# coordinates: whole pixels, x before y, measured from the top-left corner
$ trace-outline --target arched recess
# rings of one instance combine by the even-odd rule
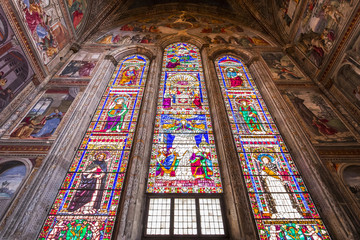
[[[342,164],[338,170],[337,172],[340,177],[344,186],[343,186],[346,190],[355,200],[360,206],[360,164],[352,163],[348,163],[346,164]]]
[[[17,194],[23,186],[32,169],[33,165],[29,159],[23,158],[2,158],[0,161],[0,204],[2,207],[0,211],[0,220],[9,208],[11,203],[15,198]]]
[[[352,239],[357,239],[359,233],[355,227],[359,219],[355,216],[358,214],[350,212],[348,207],[344,207],[341,203],[345,200],[337,190],[332,188],[335,183],[324,166],[311,145],[307,140],[306,136],[289,109],[266,69],[266,67],[259,59],[258,53],[250,53],[253,57],[251,61],[245,62],[252,76],[274,119],[278,125],[279,129],[288,145],[291,153],[298,165],[299,170],[304,178],[304,182],[310,187],[309,191],[317,205],[320,213],[332,237],[339,237],[345,235]],[[221,56],[215,54],[222,51],[218,49],[208,50],[210,59],[216,59]],[[227,51],[231,55],[239,57],[244,54],[242,49],[238,50]],[[345,220],[341,216],[348,215],[351,220]],[[216,75],[215,66],[211,74]],[[217,76],[214,80],[219,85]],[[356,208],[354,212],[359,212]],[[251,215],[247,219],[253,218]],[[337,227],[341,225],[341,230]],[[233,136],[231,132],[229,136]],[[218,103],[223,105],[225,103]],[[227,116],[226,112],[224,115]]]
[[[271,237],[283,237],[289,234],[289,228],[295,227],[298,236],[303,238],[307,235],[311,237],[315,230],[324,239],[331,239],[315,207],[293,160],[281,136],[249,71],[242,61],[231,55],[222,55],[215,60],[215,65],[217,69],[218,78],[237,149],[242,171],[251,205],[253,216],[257,225],[259,237],[266,238],[269,233]]]
[[[220,169],[215,144],[206,86],[203,75],[202,61],[199,48],[187,42],[176,42],[166,46],[164,50],[157,111],[152,148],[146,193],[148,198],[148,208],[144,233],[146,237],[172,236],[186,238],[218,236],[226,236],[224,227],[221,206],[223,187],[222,188]],[[166,212],[157,211],[158,207]]]

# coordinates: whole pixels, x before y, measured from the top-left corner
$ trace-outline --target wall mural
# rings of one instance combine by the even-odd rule
[[[296,9],[299,2],[299,0],[275,0],[276,7],[278,8],[278,13],[277,15],[280,20],[281,18],[281,22],[287,31],[291,29],[289,28],[292,22],[295,15]]]
[[[299,81],[307,81],[307,80],[304,76],[299,69],[291,60],[288,56],[281,52],[271,52],[267,53],[263,53],[261,54],[263,58],[268,66],[271,72],[272,76],[275,81],[286,81],[290,82]]]
[[[53,135],[77,94],[78,92],[78,88],[71,88],[67,89],[48,89],[45,93],[41,98],[34,106],[30,111],[22,120],[18,126],[12,131],[10,137],[16,139],[47,139]]]
[[[306,129],[305,129],[313,143],[333,143],[356,142],[356,140],[353,135],[338,117],[331,107],[317,91],[311,90],[288,90],[283,94],[292,104],[294,109],[301,119],[303,124],[306,125]]]
[[[343,177],[344,181],[349,188],[352,193],[356,196],[359,201],[360,201],[360,166],[356,165],[351,166],[347,167],[346,167],[343,172]]]
[[[87,1],[85,0],[67,0],[67,4],[72,23],[75,29],[77,29],[82,25],[83,21],[82,21],[85,14],[86,14],[87,8]]]
[[[34,73],[10,26],[7,20],[4,12],[0,6],[0,113],[14,98],[31,80]]]
[[[321,65],[326,55],[330,52],[334,45],[353,10],[357,8],[352,7],[352,1],[332,0],[309,0],[300,25],[296,38],[297,45],[309,58],[312,62],[318,66]]]
[[[74,78],[90,78],[94,72],[95,67],[101,55],[100,53],[91,53],[84,51],[80,51],[69,61],[67,65],[60,70],[57,76],[59,77]]]
[[[256,35],[230,23],[223,23],[225,21],[198,15],[193,15],[183,12],[184,13],[160,17],[156,19],[143,19],[122,25],[121,27],[110,31],[95,39],[93,42],[99,44],[111,44],[120,45],[125,44],[146,43],[144,44],[155,43],[160,38],[165,35],[178,34],[193,34],[204,38],[209,43],[219,44],[226,43],[239,45],[244,47],[263,46],[269,46],[270,44],[260,37]]]
[[[14,1],[15,6],[16,5],[20,17],[34,45],[40,57],[45,64],[48,64],[69,41],[69,33],[67,29],[58,2],[53,0],[37,0],[33,1],[25,0]]]
[[[26,166],[22,163],[18,161],[11,161],[0,164],[0,207],[1,205],[0,212],[0,217],[7,209],[7,207],[10,203],[21,183],[26,174]]]

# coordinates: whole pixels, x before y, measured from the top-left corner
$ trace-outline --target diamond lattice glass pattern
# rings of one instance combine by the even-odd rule
[[[150,193],[222,193],[222,188],[219,167],[214,143],[214,139],[210,115],[199,50],[195,46],[185,43],[176,43],[169,46],[165,49],[163,68],[161,78],[157,113],[154,134],[152,154],[151,158],[147,192]]]
[[[127,166],[137,119],[144,90],[148,65],[148,61],[145,57],[138,55],[131,55],[120,62],[103,95],[70,167],[40,234],[38,239],[111,239],[112,234]]]
[[[225,56],[217,60],[217,70],[221,88],[232,129],[247,187],[249,197],[261,239],[331,239],[319,215],[299,173],[257,88],[247,68],[236,58],[229,56]]]

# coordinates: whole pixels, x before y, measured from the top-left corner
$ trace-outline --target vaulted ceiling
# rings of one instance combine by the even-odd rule
[[[116,25],[116,23],[124,19],[137,16],[150,17],[158,14],[183,11],[190,12],[194,12],[207,15],[211,15],[237,22],[240,26],[248,27],[260,32],[270,35],[280,43],[286,42],[276,28],[273,1],[265,0],[259,0],[255,1],[247,0],[107,0],[99,1],[93,0],[89,2],[90,10],[89,19],[103,19],[103,21],[96,21],[102,25],[97,25],[92,21],[88,21],[87,25],[82,33],[80,38],[84,40],[96,29],[96,31]]]

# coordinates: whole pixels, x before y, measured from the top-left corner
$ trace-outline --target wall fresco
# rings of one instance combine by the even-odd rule
[[[340,119],[331,107],[325,100],[321,94],[314,90],[285,90],[284,95],[292,105],[297,117],[299,117],[303,125],[306,126],[305,129],[310,139],[314,143],[334,143],[357,142],[353,135]]]
[[[275,81],[285,81],[289,83],[292,82],[307,81],[307,80],[304,76],[299,69],[291,60],[288,56],[281,52],[270,52],[266,53],[261,54],[263,58],[268,66],[271,72],[272,76]]]
[[[309,0],[305,11],[295,40],[300,50],[304,52],[315,65],[321,66],[326,56],[329,54],[345,25],[355,8],[352,6],[353,2],[351,1],[331,0],[333,1],[325,0]]]
[[[15,97],[31,80],[34,73],[27,59],[16,38],[12,29],[7,20],[4,12],[0,6],[0,113]]]
[[[69,33],[63,18],[63,16],[57,1],[51,0],[35,0],[37,1],[21,0],[17,1],[13,0],[28,35],[31,39],[35,48],[44,64],[48,64],[69,41]]]
[[[85,0],[67,0],[67,4],[69,13],[72,21],[73,26],[75,29],[79,29],[79,28],[83,23],[83,17],[85,16],[87,9],[87,1]]]
[[[290,30],[290,26],[293,21],[293,17],[294,18],[299,0],[275,0],[275,3],[278,11],[277,16],[280,19],[282,24],[288,32]]]
[[[60,123],[76,96],[79,90],[78,88],[69,88],[67,89],[48,89],[45,93],[41,98],[33,107],[22,120],[18,126],[11,132],[10,138],[17,139],[47,139],[51,137],[56,130]]]
[[[98,61],[100,59],[101,55],[100,53],[93,53],[85,51],[79,51],[58,73],[59,74],[55,76],[57,77],[64,78],[91,78],[91,77],[95,71],[94,71]]]

